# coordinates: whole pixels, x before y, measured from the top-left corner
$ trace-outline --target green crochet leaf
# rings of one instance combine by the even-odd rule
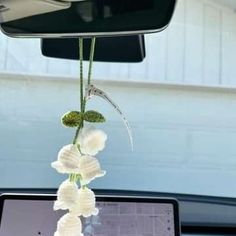
[[[90,110],[91,111],[87,111],[84,115],[84,120],[91,123],[101,123],[105,122],[105,120],[104,116],[100,113],[96,111]]]
[[[75,111],[71,111],[66,113],[62,116],[61,121],[64,126],[72,128],[77,127],[80,125],[83,119],[83,116],[81,112]]]

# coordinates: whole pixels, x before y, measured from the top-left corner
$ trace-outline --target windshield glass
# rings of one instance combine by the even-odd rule
[[[119,104],[132,126],[134,141],[134,151],[132,152],[126,131],[119,116],[99,98],[89,103],[89,108],[99,108],[107,120],[103,128],[108,134],[109,138],[106,150],[99,155],[99,160],[107,173],[107,177],[95,181],[92,186],[97,188],[151,191],[235,197],[236,193],[235,185],[236,175],[236,63],[236,4],[226,0],[217,1],[205,0],[179,0],[173,20],[167,30],[157,34],[146,35],[146,59],[141,63],[134,64],[122,63],[94,63],[93,82],[105,91]],[[79,108],[79,62],[75,61],[47,58],[41,55],[40,40],[34,39],[13,39],[0,34],[0,188],[56,188],[66,177],[58,174],[50,167],[50,163],[56,159],[58,151],[62,146],[70,143],[75,131],[63,128],[59,118],[67,111]]]

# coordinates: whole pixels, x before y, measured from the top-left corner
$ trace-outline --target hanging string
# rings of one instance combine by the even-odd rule
[[[118,105],[115,104],[105,92],[97,88],[93,85],[91,85],[92,69],[94,57],[95,47],[96,42],[96,38],[94,36],[92,39],[90,50],[89,66],[88,75],[88,85],[87,85],[84,103],[84,106],[86,103],[93,95],[98,96],[104,99],[110,104],[112,105],[115,110],[119,113],[125,125],[128,132],[129,137],[131,145],[132,151],[133,149],[133,140],[132,131],[130,125],[128,121],[118,106]]]
[[[84,93],[83,76],[83,38],[79,38],[79,52],[80,68],[80,104],[81,112],[83,113],[85,109],[84,100]],[[73,140],[73,144],[76,144],[80,129],[83,127],[83,120],[78,128],[77,127],[76,133]]]
[[[83,97],[84,99],[83,88],[84,90],[83,83],[83,38],[79,38],[79,50],[80,66],[80,100],[81,112],[84,112],[84,102]]]
[[[95,46],[96,42],[96,38],[94,37],[93,37],[91,42],[90,53],[89,63],[88,78],[88,87],[91,83],[92,71],[93,62],[94,58]]]

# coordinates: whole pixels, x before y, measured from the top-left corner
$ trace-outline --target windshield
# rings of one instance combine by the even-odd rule
[[[236,178],[236,65],[236,4],[230,5],[230,1],[192,0],[179,0],[174,17],[168,29],[158,34],[146,35],[146,59],[141,63],[134,64],[122,63],[94,63],[93,82],[108,93],[119,105],[132,125],[134,140],[134,151],[132,152],[126,131],[120,118],[109,105],[104,104],[99,98],[89,103],[90,108],[98,107],[108,121],[102,128],[108,133],[109,139],[106,150],[99,155],[99,159],[107,173],[106,177],[94,182],[93,187],[100,189],[112,189],[135,190],[193,194],[232,197],[236,196],[235,182]],[[1,34],[0,39],[0,188],[56,188],[66,177],[58,174],[50,167],[50,163],[56,159],[58,151],[62,146],[70,143],[75,130],[66,129],[61,125],[60,118],[62,114],[79,106],[79,61],[73,61],[47,58],[41,55],[40,40],[9,38]]]

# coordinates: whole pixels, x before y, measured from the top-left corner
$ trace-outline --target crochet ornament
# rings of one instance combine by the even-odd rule
[[[67,210],[68,212],[58,221],[57,230],[53,236],[83,236],[82,229],[81,216],[86,218],[98,214],[99,211],[96,207],[96,201],[94,192],[87,186],[95,179],[103,176],[107,173],[102,168],[96,156],[101,151],[105,148],[107,137],[105,132],[92,126],[91,124],[101,123],[105,123],[105,118],[100,112],[93,110],[86,111],[86,104],[92,97],[97,96],[102,98],[110,104],[120,114],[127,129],[132,147],[133,149],[133,143],[130,125],[118,106],[110,99],[106,93],[91,84],[92,66],[96,39],[92,38],[90,53],[90,59],[87,84],[85,89],[84,86],[83,63],[83,39],[80,37],[79,42],[80,68],[80,111],[70,111],[62,116],[61,121],[64,126],[70,128],[76,128],[75,136],[72,143],[65,146],[59,151],[57,160],[50,165],[59,173],[68,175],[68,179],[63,182],[60,186],[57,193],[57,199],[54,204],[54,210]]]

